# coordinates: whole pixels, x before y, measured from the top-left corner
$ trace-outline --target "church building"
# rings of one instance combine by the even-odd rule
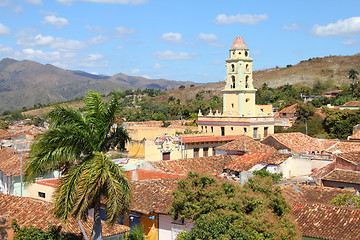
[[[253,86],[252,69],[253,63],[253,59],[249,57],[249,50],[241,37],[237,37],[229,51],[230,56],[226,61],[226,81],[225,88],[222,90],[223,94],[223,113],[216,111],[215,113],[210,110],[209,114],[205,116],[199,110],[198,121],[199,130],[205,133],[209,133],[216,136],[239,135],[246,135],[256,139],[263,139],[268,135],[274,133],[274,119],[272,111],[272,105],[255,105],[255,94],[257,90]]]

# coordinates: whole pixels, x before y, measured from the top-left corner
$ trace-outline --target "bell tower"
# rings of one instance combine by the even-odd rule
[[[241,37],[237,37],[234,42],[231,49],[229,51],[229,57],[226,61],[226,84],[224,89],[222,90],[223,94],[223,115],[228,116],[251,117],[254,113],[253,113],[255,105],[255,94],[256,90],[253,86],[252,72],[253,60],[249,56],[249,50],[246,45],[244,41]]]

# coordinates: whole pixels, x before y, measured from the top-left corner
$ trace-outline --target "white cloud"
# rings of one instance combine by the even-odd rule
[[[358,35],[360,34],[360,17],[353,17],[343,20],[339,20],[335,23],[331,23],[325,26],[318,25],[314,25],[312,30],[312,34],[316,35],[314,36],[327,37],[335,36],[338,37],[349,37],[353,36]]]
[[[199,35],[197,37],[198,39],[206,41],[217,41],[218,39],[218,37],[214,34],[199,33]]]
[[[170,32],[169,33],[165,33],[160,36],[159,39],[172,44],[178,44],[183,42],[182,38],[182,34],[178,33],[174,33]]]
[[[13,51],[13,49],[11,47],[3,45],[4,44],[0,44],[0,54],[10,56]]]
[[[69,24],[68,20],[64,18],[56,17],[55,15],[51,15],[49,16],[45,16],[43,21],[42,22],[43,25],[51,25],[55,26],[59,29],[60,29]]]
[[[137,31],[134,29],[127,29],[121,26],[117,27],[115,29],[115,37],[120,38],[122,38],[126,36],[127,35],[135,33]]]
[[[0,35],[9,35],[11,31],[9,30],[11,29],[1,23],[0,24]]]
[[[164,66],[158,63],[155,63],[153,67],[155,69],[159,69],[164,68]]]
[[[18,39],[16,43],[21,46],[24,47],[28,48],[39,47],[46,47],[60,51],[67,51],[78,50],[83,48],[87,45],[83,42],[75,40],[63,39],[65,38],[57,37],[55,38],[51,36],[43,36],[39,34],[35,36],[35,37],[31,35],[24,35],[19,39]]]
[[[291,25],[287,25],[283,26],[283,29],[286,30],[295,30],[300,28],[300,25],[296,24],[289,24]]]
[[[351,46],[358,45],[360,42],[354,39],[349,39],[351,40],[343,41],[342,44],[344,45]]]
[[[85,60],[93,61],[98,60],[103,58],[104,57],[100,54],[89,54],[87,59]]]
[[[93,3],[110,4],[119,4],[124,5],[129,4],[136,5],[140,4],[144,4],[148,2],[148,0],[55,0],[61,4],[70,5],[74,2],[89,2]]]
[[[91,27],[93,26],[87,25],[86,24],[85,28],[92,32],[96,33],[97,34],[104,33],[108,31],[104,29],[99,26]]]
[[[175,52],[167,50],[168,51],[158,51],[154,53],[153,52],[153,56],[157,58],[157,59],[164,60],[189,60],[194,59],[192,58],[196,55],[195,53],[179,52]]]
[[[122,50],[124,49],[124,47],[119,45],[118,47],[117,45],[117,49]]]
[[[100,44],[105,42],[109,40],[109,37],[105,37],[105,36],[100,35],[95,37],[94,37],[88,40],[87,42],[90,44]]]
[[[54,40],[54,37],[50,36],[43,36],[40,34],[39,34],[34,37],[35,36],[24,36],[17,40],[17,44],[23,47],[42,47],[50,45]]]
[[[27,3],[34,5],[42,5],[43,4],[42,0],[26,0]]]
[[[140,69],[132,69],[131,72],[133,74],[137,74],[141,72]]]
[[[254,15],[248,14],[239,14],[231,16],[228,16],[224,14],[220,14],[216,17],[215,22],[217,24],[231,24],[235,23],[248,24],[258,24],[259,22],[268,20],[268,18],[267,14]]]
[[[41,50],[35,50],[31,48],[26,48],[28,49],[23,49],[22,51],[17,53],[17,55],[19,55],[24,59],[28,59],[33,60],[50,62],[57,61],[62,59],[61,54],[61,53],[57,51],[51,52],[45,52]]]

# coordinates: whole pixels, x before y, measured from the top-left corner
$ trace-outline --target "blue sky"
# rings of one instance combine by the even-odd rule
[[[308,58],[335,55],[352,55],[360,52],[360,0],[327,1],[313,0],[280,1],[198,0],[23,0],[0,0],[0,58],[10,57],[19,60],[31,60],[46,64],[52,64],[65,69],[86,71],[92,73],[111,75],[118,73],[123,73],[133,76],[200,82],[214,82],[223,81],[225,76],[224,63],[233,42],[237,36],[242,36],[250,50],[250,55],[254,60],[254,70],[260,70],[277,66],[284,67],[288,64],[295,64]]]

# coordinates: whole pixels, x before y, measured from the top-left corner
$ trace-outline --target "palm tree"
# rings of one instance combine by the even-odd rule
[[[357,79],[357,75],[359,74],[358,71],[354,70],[355,69],[350,69],[348,73],[349,77],[349,79],[352,79],[353,81],[353,85],[355,82],[354,83],[355,79]]]
[[[115,114],[118,108],[119,93],[113,92],[110,102],[106,104],[102,102],[99,93],[90,90],[85,98],[86,111],[83,115],[80,111],[71,109],[67,107],[59,106],[48,114],[51,121],[50,129],[33,144],[29,156],[30,160],[26,166],[25,175],[25,180],[29,182],[45,172],[58,169],[62,171],[63,175],[54,198],[54,208],[55,216],[61,218],[66,222],[71,217],[86,219],[89,209],[94,208],[93,239],[102,239],[100,212],[100,200],[106,205],[107,215],[107,223],[114,224],[118,218],[128,208],[130,192],[130,185],[120,168],[104,155],[112,147],[117,146],[122,150],[129,139],[127,132],[121,127],[114,127]]]

